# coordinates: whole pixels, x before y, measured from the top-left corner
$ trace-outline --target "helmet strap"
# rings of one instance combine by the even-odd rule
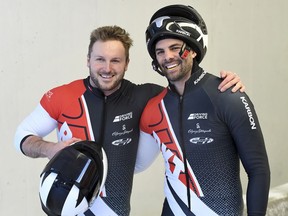
[[[152,66],[154,71],[158,72],[160,75],[164,76],[164,75],[160,69],[160,67],[156,59],[153,59],[152,62]]]
[[[186,59],[191,50],[192,50],[191,47],[190,47],[185,43],[183,43],[183,44],[179,53],[179,54],[182,59]]]

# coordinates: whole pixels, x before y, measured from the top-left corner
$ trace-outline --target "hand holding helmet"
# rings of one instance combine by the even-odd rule
[[[41,174],[40,187],[39,192],[42,208],[48,215],[63,216],[70,216],[79,214],[85,212],[93,203],[93,202],[99,194],[105,182],[107,174],[107,160],[105,152],[101,146],[93,141],[80,141],[59,151],[47,164]]]

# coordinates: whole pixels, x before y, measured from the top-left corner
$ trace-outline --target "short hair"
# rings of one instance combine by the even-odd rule
[[[122,28],[118,26],[114,25],[115,26],[106,26],[100,27],[92,31],[90,37],[90,43],[88,49],[88,55],[89,59],[92,51],[92,48],[95,42],[98,41],[103,41],[103,42],[111,40],[115,40],[120,41],[123,45],[125,49],[126,59],[127,61],[129,58],[129,50],[132,45],[133,45],[133,41],[130,37],[130,35],[127,31]]]

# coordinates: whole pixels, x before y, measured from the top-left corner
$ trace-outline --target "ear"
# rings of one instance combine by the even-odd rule
[[[125,68],[125,73],[127,71],[130,60],[129,57],[126,61],[126,64],[124,70]]]
[[[90,58],[88,54],[87,57],[87,67],[90,67]]]
[[[197,53],[193,51],[192,52],[192,58],[194,59],[197,55]]]

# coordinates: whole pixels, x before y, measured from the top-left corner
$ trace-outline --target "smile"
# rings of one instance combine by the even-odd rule
[[[101,77],[107,79],[114,77],[112,76],[114,75],[110,75],[100,74]]]
[[[164,67],[168,70],[172,70],[178,66],[179,65],[181,64],[180,63],[176,64],[167,65]]]

